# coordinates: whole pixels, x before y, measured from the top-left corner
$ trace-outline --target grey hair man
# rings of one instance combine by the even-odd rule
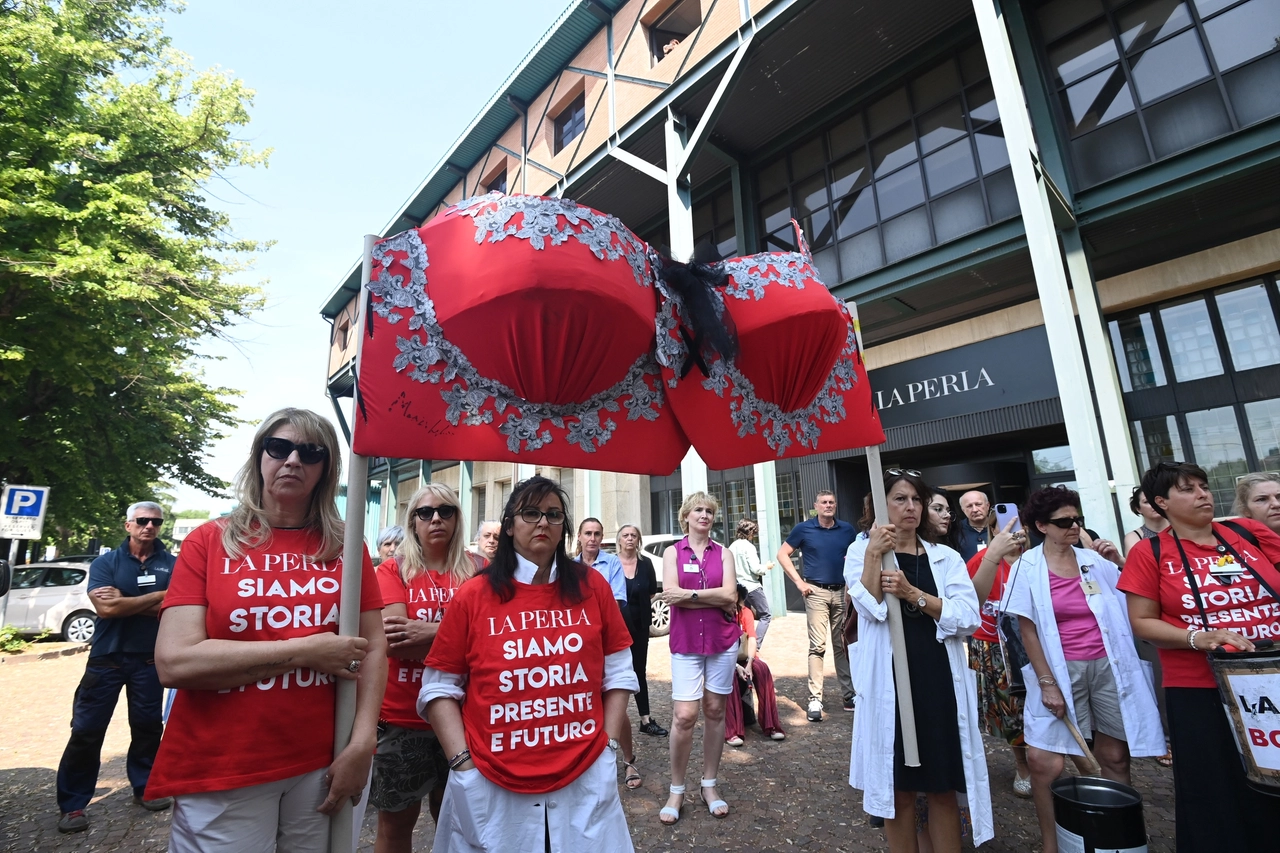
[[[135,803],[153,812],[169,808],[172,799],[143,800],[143,796],[163,731],[161,710],[163,693],[154,662],[158,617],[176,559],[157,538],[165,516],[160,504],[143,500],[128,506],[124,525],[128,536],[118,548],[99,557],[90,565],[88,589],[91,603],[98,615],[84,676],[75,693],[70,737],[57,771],[57,798],[61,815],[57,828],[63,833],[87,830],[89,822],[85,812],[97,785],[102,745],[122,687],[126,690],[131,741],[125,764]]]
[[[971,490],[962,495],[959,502],[964,518],[958,524],[958,535],[961,555],[966,562],[980,550],[985,549],[988,541],[988,533],[986,523],[990,508],[989,498],[983,491]]]
[[[499,522],[486,520],[481,522],[477,530],[474,543],[474,552],[484,556],[487,560],[492,561],[497,550],[501,526]]]

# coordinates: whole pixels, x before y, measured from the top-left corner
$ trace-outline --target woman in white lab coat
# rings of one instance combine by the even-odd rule
[[[1028,692],[1024,708],[1024,731],[1032,777],[1032,790],[1042,833],[1045,853],[1057,853],[1057,844],[1050,784],[1062,773],[1065,755],[1083,756],[1063,719],[1070,718],[1085,738],[1093,737],[1093,749],[1104,777],[1129,785],[1131,756],[1160,756],[1166,748],[1148,663],[1139,659],[1128,619],[1124,594],[1117,591],[1120,569],[1095,551],[1077,547],[1084,524],[1078,493],[1059,485],[1033,492],[1022,512],[1023,527],[1035,527],[1046,537],[1043,544],[1027,552],[1011,572],[1006,610],[1020,617],[1021,634],[1030,662],[1023,670]]]
[[[886,474],[889,524],[871,529],[869,539],[853,542],[846,555],[845,577],[858,618],[859,640],[853,676],[857,689],[849,783],[864,792],[863,807],[869,814],[883,817],[891,852],[916,850],[916,796],[923,792],[929,802],[929,838],[936,853],[961,850],[960,805],[969,805],[975,846],[993,837],[989,784],[983,744],[978,730],[976,683],[966,660],[965,638],[980,624],[977,596],[962,559],[953,549],[936,544],[925,509],[932,492],[916,472],[891,468]],[[904,765],[887,614],[889,595],[901,600],[921,766],[913,769]],[[881,557],[893,553],[899,570],[881,573]],[[948,681],[952,690],[939,689]]]

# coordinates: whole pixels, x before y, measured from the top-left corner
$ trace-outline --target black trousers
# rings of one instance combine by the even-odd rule
[[[624,605],[622,610],[632,641],[630,648],[634,670],[639,682],[639,689],[635,695],[636,706],[640,717],[650,716],[649,696],[646,675],[649,638],[648,632],[652,614],[645,616],[638,611],[632,612]]]
[[[1216,688],[1170,688],[1166,692],[1171,745],[1174,762],[1176,845],[1178,853],[1213,853],[1276,850],[1280,831],[1280,798],[1261,793],[1248,786],[1243,766]]]

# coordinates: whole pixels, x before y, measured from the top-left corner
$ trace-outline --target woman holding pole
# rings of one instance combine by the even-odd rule
[[[163,607],[155,658],[162,683],[178,690],[145,797],[175,796],[169,850],[184,853],[237,853],[241,851],[328,851],[330,820],[344,799],[358,800],[369,774],[387,669],[380,595],[370,559],[364,553],[358,637],[337,635],[344,526],[334,503],[339,481],[338,439],[329,421],[305,409],[284,409],[267,416],[253,439],[251,454],[235,480],[238,505],[229,516],[202,525],[185,540]],[[357,679],[355,721],[349,745],[334,759],[336,679]]]
[[[855,541],[846,553],[845,576],[859,621],[859,649],[853,678],[857,692],[849,782],[864,793],[863,807],[869,814],[883,816],[891,852],[916,850],[916,795],[924,792],[929,806],[929,836],[936,853],[955,853],[961,846],[960,804],[966,800],[972,816],[975,846],[993,837],[992,818],[985,754],[978,728],[976,688],[967,664],[965,640],[980,624],[978,599],[959,553],[933,542],[934,534],[925,514],[932,493],[917,472],[890,468],[885,477],[889,524],[872,527],[868,540]],[[906,766],[894,679],[888,608],[890,597],[900,600],[920,759],[919,767]],[[881,571],[885,554],[895,557],[895,571]],[[954,690],[938,689],[946,683]]]

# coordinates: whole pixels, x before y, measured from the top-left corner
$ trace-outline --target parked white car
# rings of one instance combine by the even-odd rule
[[[5,623],[30,636],[46,631],[60,635],[69,642],[88,643],[94,635],[96,615],[87,590],[89,564],[74,562],[54,562],[23,565],[14,567]]]
[[[663,573],[662,556],[665,549],[683,537],[669,534],[642,535],[643,546],[640,554],[652,564],[657,583],[657,589],[660,593],[663,588]],[[670,631],[670,616],[669,605],[656,599],[652,605],[652,618],[649,632],[651,637],[666,636]],[[616,539],[610,538],[603,541],[602,550],[616,554]]]

